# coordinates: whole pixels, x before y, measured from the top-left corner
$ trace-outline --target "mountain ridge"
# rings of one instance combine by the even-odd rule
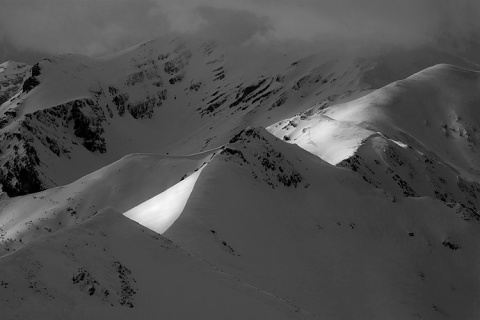
[[[128,154],[142,152],[166,153],[174,149],[179,153],[187,154],[223,145],[235,134],[249,125],[266,127],[317,104],[329,105],[367,93],[380,82],[384,85],[392,81],[397,76],[389,72],[394,61],[400,58],[397,52],[389,51],[364,58],[359,60],[353,53],[335,53],[318,54],[293,62],[289,68],[285,57],[280,60],[286,62],[280,73],[275,69],[269,74],[260,75],[252,72],[257,65],[229,60],[229,49],[216,42],[200,40],[191,44],[178,38],[171,41],[156,39],[116,55],[99,58],[91,58],[74,55],[66,55],[49,58],[39,63],[39,69],[33,77],[40,83],[27,92],[18,92],[10,103],[4,103],[0,109],[1,125],[0,136],[10,143],[2,146],[3,158],[2,167],[9,166],[8,171],[1,171],[0,180],[9,196],[19,195],[69,183]],[[439,52],[435,56],[429,48],[428,55],[420,49],[418,54],[425,62],[406,63],[402,73],[419,70],[417,65],[435,60],[453,60],[464,65],[468,63]],[[125,132],[126,126],[139,133],[135,135]],[[154,137],[160,134],[164,136],[160,145]],[[25,176],[33,177],[33,183],[27,183]],[[25,152],[15,152],[14,147]],[[69,168],[76,167],[75,174]],[[275,61],[277,53],[270,60]]]
[[[477,168],[479,72],[443,64],[432,67],[431,62],[459,61],[464,68],[472,65],[436,50],[383,51],[357,56],[358,52],[326,52],[299,59],[280,69],[278,60],[256,73],[256,62],[244,65],[248,57],[236,64],[222,44],[200,40],[192,44],[178,39],[167,43],[157,39],[114,55],[93,59],[69,54],[43,61],[26,73],[21,89],[0,107],[5,126],[0,129],[2,155],[0,180],[7,195],[0,199],[0,264],[5,272],[0,278],[0,307],[13,317],[129,318],[133,317],[210,318],[340,319],[473,318],[480,313],[477,302],[480,291],[478,275],[480,179]],[[55,95],[65,85],[67,90]]]

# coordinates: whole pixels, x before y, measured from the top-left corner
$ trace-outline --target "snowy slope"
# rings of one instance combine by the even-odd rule
[[[172,318],[267,319],[300,318],[343,319],[475,319],[480,315],[479,240],[480,177],[478,172],[479,78],[478,67],[442,52],[426,48],[404,51],[392,49],[366,51],[330,50],[305,57],[262,56],[259,60],[230,51],[219,43],[203,40],[157,39],[113,55],[94,59],[71,54],[47,59],[28,69],[20,90],[0,107],[3,126],[0,130],[0,181],[5,192],[0,200],[0,309],[10,318]]]
[[[296,146],[276,138],[263,129],[248,128],[235,136],[221,149],[187,157],[174,157],[137,155],[123,159],[66,187],[1,201],[3,218],[7,208],[11,213],[2,228],[13,240],[2,243],[8,254],[0,258],[3,286],[2,309],[24,318],[33,314],[34,307],[47,317],[61,318],[68,309],[79,318],[97,314],[102,318],[156,314],[159,307],[173,318],[189,317],[190,312],[200,312],[198,318],[225,317],[250,318],[252,313],[260,317],[279,318],[292,315],[289,310],[301,311],[298,316],[332,319],[359,318],[381,319],[430,318],[474,318],[478,313],[479,280],[477,276],[480,227],[477,222],[465,220],[458,208],[450,208],[432,197],[397,197],[368,183],[354,172],[330,164]],[[196,259],[177,257],[185,255],[161,238],[122,217],[121,212],[151,229],[160,231],[177,245],[221,271],[227,282],[218,281],[216,275],[206,275]],[[156,229],[169,210],[178,214],[160,229]],[[137,293],[121,300],[125,282]],[[242,312],[232,311],[231,303],[240,303]],[[182,199],[181,209],[170,210],[169,204],[177,204]],[[160,248],[149,242],[153,237],[162,242]],[[110,205],[115,206],[115,212],[101,212]],[[229,308],[216,310],[222,300]],[[56,308],[37,308],[49,302]],[[188,292],[184,307],[177,307]],[[125,311],[130,301],[134,306],[133,311]],[[180,197],[165,197],[171,191]],[[110,275],[123,272],[118,279]],[[206,294],[207,287],[217,293]],[[43,217],[56,219],[54,223]]]
[[[165,39],[159,38],[116,54],[100,58],[91,58],[69,54],[43,60],[28,76],[12,102],[5,103],[0,110],[1,128],[0,184],[11,197],[69,183],[128,154],[135,153],[160,153],[189,154],[223,145],[237,132],[249,125],[264,127],[304,111],[313,106],[324,107],[340,101],[351,100],[381,86],[409,75],[435,63],[448,62],[463,66],[476,67],[458,58],[427,48],[401,54],[393,49],[376,52],[325,50],[319,54],[292,57],[273,52],[257,57],[244,52],[240,53],[217,42],[200,39]],[[398,62],[403,68],[392,68]]]
[[[141,224],[158,233],[163,233],[176,221],[183,211],[199,176],[206,164],[206,163],[201,167],[196,169],[195,172],[168,189],[164,191],[133,208],[124,213],[125,216]]]
[[[313,154],[334,165],[352,156],[365,139],[376,132],[369,130],[348,122],[339,121],[324,115],[316,113],[311,109],[298,116],[285,120],[283,120],[269,127],[268,130],[276,136],[290,143],[294,143]]]
[[[26,246],[21,250],[0,259],[0,300],[2,319],[130,319],[134,318],[145,319],[156,318],[181,319],[308,319],[312,317],[294,305],[228,275],[175,246],[172,242],[111,210],[105,210],[79,225],[47,236]]]
[[[389,194],[370,186],[353,172],[330,165],[296,147],[274,139],[263,130],[246,130],[203,170],[181,216],[164,235],[187,250],[249,283],[290,300],[322,319],[408,319],[413,318],[440,319],[444,318],[467,319],[479,314],[478,301],[480,290],[478,279],[479,225],[462,219],[462,215],[430,197],[396,199]]]
[[[3,245],[0,249],[0,254],[4,254],[22,247],[31,240],[81,222],[87,219],[106,207],[110,207],[119,212],[125,212],[162,192],[167,190],[193,173],[211,158],[213,151],[184,157],[163,156],[148,154],[138,154],[128,156],[108,166],[90,174],[68,185],[51,189],[38,193],[4,200],[0,202],[0,237]]]
[[[397,196],[428,196],[436,198],[464,213],[466,219],[479,219],[480,204],[477,196],[480,191],[478,144],[479,138],[477,125],[480,120],[480,115],[476,107],[480,102],[480,73],[448,65],[438,65],[422,71],[403,80],[391,84],[359,99],[345,104],[341,104],[322,109],[311,109],[300,115],[273,125],[268,129],[275,135],[293,143],[335,165],[346,167],[356,172],[366,181]]]
[[[474,124],[479,122],[479,116],[475,106],[479,99],[478,89],[480,76],[478,72],[447,65],[438,65],[422,71],[408,78],[391,84],[364,97],[345,104],[340,104],[326,108],[313,107],[300,115],[271,126],[270,131],[291,141],[297,141],[300,146],[307,148],[307,144],[313,144],[318,139],[325,139],[322,134],[333,137],[346,127],[353,129],[343,140],[361,141],[367,136],[380,132],[399,141],[408,140],[400,134],[408,135],[441,154],[451,153],[450,157],[468,169],[478,162],[477,155],[462,149],[458,156],[471,159],[459,159],[453,152],[455,148],[473,149],[476,129]],[[323,152],[322,148],[325,144],[319,143],[317,153],[325,153],[327,157],[335,157],[334,153]],[[449,151],[439,149],[446,141]],[[450,134],[457,132],[460,137]],[[339,162],[329,161],[334,164]],[[469,143],[465,140],[473,140]]]
[[[402,81],[396,82],[361,99],[346,105],[339,105],[324,112],[324,114],[340,121],[352,122],[366,128],[378,131],[392,138],[409,144],[426,146],[451,165],[472,173],[476,171],[473,167],[478,165],[479,157],[474,151],[477,140],[477,125],[480,120],[480,114],[476,107],[480,100],[480,94],[478,89],[480,85],[480,73],[448,65],[438,65],[422,71]]]

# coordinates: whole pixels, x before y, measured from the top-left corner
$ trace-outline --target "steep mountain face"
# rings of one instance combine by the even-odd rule
[[[113,55],[95,59],[74,55],[55,56],[26,69],[18,89],[0,107],[0,181],[4,193],[0,201],[0,309],[7,318],[121,319],[163,317],[171,318],[348,319],[478,319],[480,230],[479,219],[480,178],[478,165],[480,77],[477,66],[429,48],[364,52],[331,50],[292,61],[278,53],[261,59],[242,57],[216,42],[157,39]]]
[[[55,232],[61,229],[78,224],[88,219],[104,208],[109,207],[116,211],[123,213],[164,191],[170,188],[192,173],[212,156],[212,151],[196,155],[180,157],[139,154],[127,156],[112,164],[88,175],[66,186],[46,190],[42,192],[21,197],[16,197],[0,202],[0,225],[1,231],[0,238],[4,244],[0,250],[0,254],[6,254],[22,247],[32,240]]]
[[[294,143],[337,166],[346,167],[358,173],[365,181],[394,195],[412,197],[427,196],[436,198],[463,214],[465,219],[480,219],[478,194],[480,190],[478,144],[479,138],[477,125],[480,120],[478,111],[475,106],[480,104],[480,73],[448,65],[438,65],[422,71],[404,80],[398,81],[357,100],[323,109],[311,109],[299,116],[278,123],[270,127],[271,132],[288,141]]]
[[[403,198],[394,199],[387,193],[370,185],[351,171],[332,166],[296,147],[275,139],[263,130],[247,129],[226,146],[223,152],[212,160],[202,172],[182,214],[165,234],[169,239],[234,275],[260,288],[286,298],[319,318],[334,319],[362,318],[379,319],[404,319],[413,317],[442,318],[447,314],[455,318],[465,318],[479,312],[473,302],[479,291],[478,282],[462,277],[477,268],[459,261],[473,261],[467,258],[478,250],[478,224],[464,221],[459,213],[431,197]]]
[[[7,101],[0,106],[2,151],[0,181],[7,195],[15,196],[69,183],[130,153],[144,152],[188,154],[223,145],[236,133],[249,125],[266,126],[299,113],[314,105],[327,106],[339,101],[363,95],[380,86],[427,67],[432,61],[469,65],[460,59],[426,49],[413,52],[410,61],[402,55],[403,69],[391,73],[393,61],[399,60],[398,52],[394,50],[360,56],[355,52],[328,51],[292,62],[278,54],[272,54],[269,65],[260,68],[257,59],[245,57],[242,61],[234,60],[235,54],[215,41],[170,40],[156,39],[120,53],[97,59],[73,55],[65,55],[44,60],[31,69],[12,101]]]
[[[24,319],[44,318],[53,319],[67,318],[72,319],[121,319],[165,317],[171,319],[191,318],[230,319],[312,319],[310,315],[283,300],[244,283],[215,269],[207,263],[176,246],[169,240],[110,210],[106,210],[74,227],[49,235],[17,252],[0,260],[2,272],[0,279],[0,304],[2,308],[2,317],[9,319],[19,318]]]
[[[28,71],[32,67],[26,64],[12,61],[8,61],[0,64],[0,105],[7,101],[14,95],[18,92],[21,87],[24,80],[27,76]]]
[[[253,314],[260,316],[341,319],[356,317],[376,319],[435,318],[469,318],[479,314],[477,299],[480,288],[476,275],[479,229],[478,223],[465,220],[461,212],[432,197],[393,197],[388,191],[375,187],[350,170],[330,164],[296,146],[275,138],[264,129],[249,127],[236,135],[223,148],[187,157],[137,155],[125,158],[65,187],[2,201],[3,253],[11,253],[2,257],[2,287],[0,301],[7,313],[25,318],[33,314],[32,306],[44,300],[44,305],[54,305],[59,318],[69,312],[75,317],[98,315],[107,318],[158,314],[160,309],[174,318],[181,318],[192,312],[200,312],[198,317],[223,318],[232,313],[230,303],[238,304],[240,319]],[[187,198],[178,216],[168,218],[176,209],[171,207],[183,197]],[[181,186],[194,178],[191,190],[185,195]],[[52,316],[52,308],[39,309],[46,316]],[[164,238],[143,228],[156,231],[165,230]],[[102,212],[110,204],[117,212]],[[120,213],[139,222],[144,227],[122,217]],[[190,308],[177,308],[182,300]]]

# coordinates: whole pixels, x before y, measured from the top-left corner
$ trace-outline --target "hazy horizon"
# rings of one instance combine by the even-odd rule
[[[452,2],[447,0],[407,1],[380,0],[302,1],[245,0],[241,1],[199,0],[187,0],[171,2],[163,0],[75,1],[46,0],[8,1],[2,0],[2,10],[0,14],[0,61],[13,60],[32,63],[50,55],[72,53],[90,56],[99,56],[115,52],[160,36],[178,35],[208,37],[227,42],[233,46],[252,44],[269,48],[279,46],[294,46],[302,50],[313,51],[323,46],[326,41],[336,41],[348,44],[353,43],[392,44],[403,46],[432,45],[472,58],[480,51],[480,3],[472,0],[463,0]]]

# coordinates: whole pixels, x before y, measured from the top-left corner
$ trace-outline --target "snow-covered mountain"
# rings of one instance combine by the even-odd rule
[[[20,319],[129,319],[136,317],[143,319],[161,316],[169,319],[206,318],[231,319],[312,319],[311,315],[285,300],[263,291],[224,273],[175,245],[169,240],[108,209],[78,225],[45,237],[13,255],[6,256],[1,259],[0,301],[3,319]]]
[[[476,107],[480,102],[480,73],[448,65],[436,65],[413,75],[404,80],[400,80],[349,103],[336,105],[329,108],[315,107],[293,118],[279,122],[269,128],[275,135],[291,143],[295,143],[332,164],[349,168],[361,175],[363,179],[374,186],[388,191],[394,195],[411,197],[426,196],[434,197],[462,212],[466,218],[480,219],[479,212],[480,173],[478,165],[480,161],[478,153],[480,114]]]
[[[183,311],[169,309],[161,303],[148,303],[153,296],[168,295],[172,305],[180,305],[185,291],[197,293],[186,304],[194,310],[206,303],[218,302],[216,293],[209,295],[200,291],[217,277],[192,274],[186,276],[173,258],[163,258],[164,246],[173,249],[164,239],[121,217],[121,212],[152,230],[159,231],[181,248],[205,261],[218,272],[238,282],[229,285],[222,282],[217,290],[228,301],[233,294],[224,287],[242,291],[244,286],[254,289],[253,301],[272,301],[264,312],[286,314],[296,309],[299,318],[343,319],[352,317],[405,319],[416,315],[426,318],[468,318],[479,313],[476,302],[479,288],[476,279],[479,226],[477,222],[467,221],[457,208],[450,208],[433,197],[395,197],[386,190],[375,188],[351,170],[332,165],[301,149],[276,138],[263,129],[247,128],[223,148],[190,157],[172,158],[143,155],[129,157],[64,187],[4,201],[2,230],[8,254],[0,260],[4,265],[2,302],[9,306],[7,315],[29,316],[32,302],[46,301],[62,316],[68,301],[74,301],[73,318],[89,315],[83,308],[92,303],[92,312],[103,317],[114,317],[131,303],[134,310],[124,315],[153,314],[157,305],[175,318],[182,318]],[[199,317],[223,318],[233,311],[211,308]],[[258,314],[255,306],[239,298],[236,302],[244,304],[244,312]],[[181,263],[194,270],[205,268],[192,260]],[[101,212],[109,203],[115,206],[115,212]],[[176,204],[185,199],[178,218]],[[53,310],[46,307],[41,311],[51,316]],[[165,277],[173,281],[172,287],[164,282]],[[160,249],[151,237],[160,239]],[[249,318],[241,312],[239,318]]]
[[[329,50],[296,59],[275,52],[258,58],[240,55],[217,42],[157,39],[101,59],[66,54],[25,67],[19,89],[0,106],[1,166],[0,180],[5,193],[0,201],[0,308],[7,318],[122,318],[162,316],[169,318],[366,319],[471,319],[479,316],[480,281],[478,274],[480,184],[478,146],[480,67],[435,49]]]
[[[374,89],[412,74],[435,63],[446,62],[468,67],[470,64],[458,58],[426,48],[403,54],[393,49],[361,55],[355,51],[326,50],[322,53],[291,61],[277,52],[261,59],[244,57],[240,59],[232,50],[211,41],[192,41],[156,39],[111,56],[96,59],[75,55],[65,55],[44,60],[31,69],[21,88],[11,99],[0,106],[0,136],[3,140],[0,179],[4,191],[11,197],[69,183],[126,155],[133,153],[167,153],[188,154],[223,145],[235,134],[249,125],[265,127],[303,111],[316,104],[326,105],[363,95]],[[395,67],[397,62],[402,68]]]
[[[206,259],[227,272],[272,293],[286,298],[319,318],[332,319],[376,319],[443,318],[447,314],[454,318],[467,318],[480,312],[476,305],[479,291],[479,282],[474,270],[479,267],[474,257],[478,256],[478,223],[464,220],[461,214],[432,197],[393,197],[386,191],[372,186],[352,171],[330,165],[320,159],[270,136],[263,130],[246,130],[203,170],[182,214],[164,235],[187,250]]]

